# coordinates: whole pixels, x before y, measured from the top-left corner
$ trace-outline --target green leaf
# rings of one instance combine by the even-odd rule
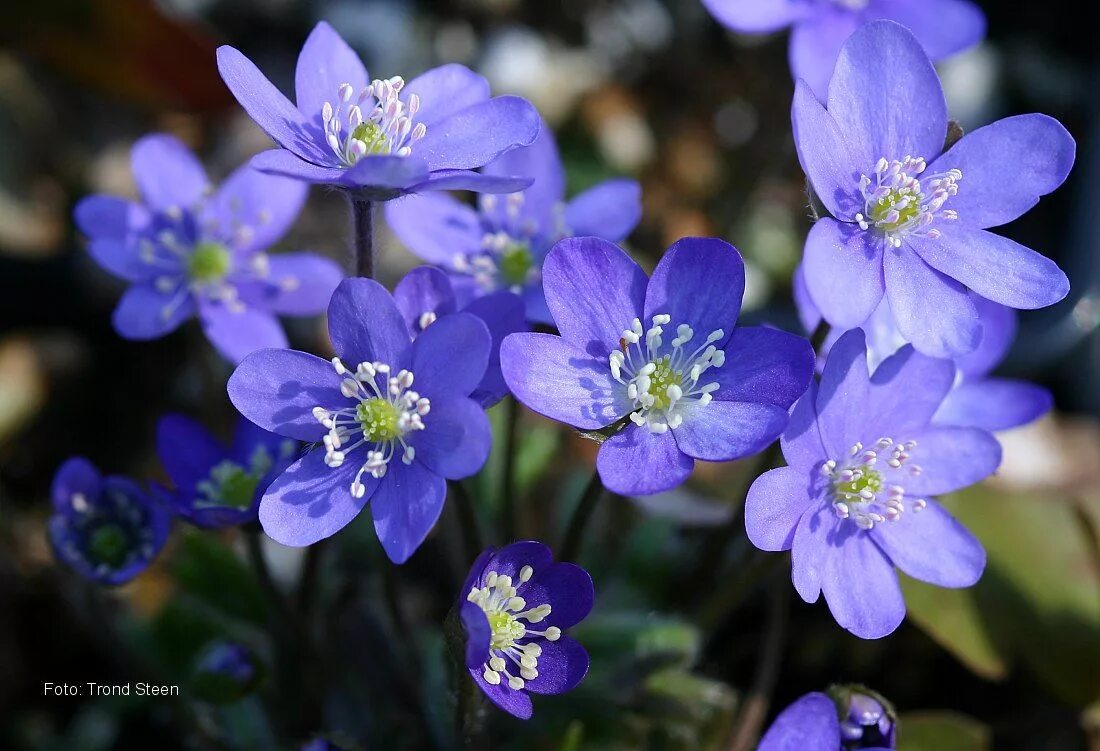
[[[987,727],[973,719],[963,715],[945,711],[910,712],[902,715],[899,722],[898,751],[988,751],[992,748],[991,733]]]
[[[175,564],[176,579],[181,589],[222,613],[261,626],[266,623],[266,602],[253,574],[242,560],[212,534],[195,532],[185,536]]]

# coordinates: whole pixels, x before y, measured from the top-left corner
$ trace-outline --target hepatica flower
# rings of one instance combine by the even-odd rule
[[[90,240],[89,252],[102,267],[131,284],[113,314],[115,331],[127,339],[146,340],[163,336],[197,314],[210,341],[226,359],[235,362],[258,347],[287,347],[287,339],[275,315],[313,315],[323,311],[342,274],[337,264],[311,252],[268,255],[265,251],[282,237],[298,215],[306,196],[306,187],[293,180],[261,173],[247,166],[237,169],[220,188],[214,191],[200,163],[182,143],[168,135],[149,135],[137,141],[132,152],[132,170],[142,198],[139,203],[100,194],[82,200],[75,209],[75,222]]]
[[[828,695],[818,692],[805,695],[782,712],[765,734],[758,747],[758,751],[888,751],[896,747],[896,723],[890,712],[877,698],[857,690],[848,690],[836,701]]]
[[[818,196],[832,215],[816,222],[806,241],[804,271],[808,293],[829,323],[844,330],[862,325],[885,297],[902,334],[919,351],[932,356],[954,357],[976,349],[981,339],[982,324],[970,291],[1010,308],[1029,309],[1051,305],[1066,296],[1070,284],[1056,264],[1032,250],[985,229],[1005,224],[1024,213],[1064,181],[1074,161],[1075,142],[1056,120],[1036,114],[1008,118],[969,133],[943,153],[947,122],[945,99],[934,69],[912,34],[893,22],[879,21],[865,25],[845,42],[830,87],[826,110],[803,82],[797,86],[792,113],[799,156]]]
[[[985,555],[980,543],[939,505],[933,496],[964,488],[994,473],[1000,462],[1002,450],[991,434],[979,428],[935,425],[932,420],[955,379],[954,363],[921,355],[908,345],[886,360],[869,376],[863,331],[854,329],[839,339],[828,356],[819,387],[813,384],[794,408],[781,444],[788,466],[766,472],[753,483],[746,501],[746,528],[751,541],[763,551],[792,550],[793,585],[805,601],[814,603],[822,592],[837,623],[858,636],[875,639],[891,633],[905,617],[905,606],[894,567],[914,578],[940,586],[956,588],[974,585],[984,569]]]
[[[594,595],[592,579],[585,570],[571,563],[554,562],[550,549],[538,542],[526,541],[511,544],[497,551],[487,550],[475,562],[464,585],[459,614],[467,635],[465,662],[472,678],[493,703],[516,717],[527,719],[533,714],[530,694],[559,694],[571,690],[583,680],[589,667],[589,659],[584,647],[563,632],[585,618],[593,607]]]
[[[600,447],[596,465],[605,486],[620,495],[644,495],[671,489],[688,478],[696,460],[725,461],[756,453],[773,441],[787,424],[787,409],[805,390],[813,372],[813,353],[806,340],[771,328],[735,328],[744,289],[744,265],[737,250],[717,239],[689,238],[675,243],[662,258],[651,279],[619,247],[594,237],[562,240],[548,254],[544,268],[545,299],[561,334],[517,333],[505,338],[500,354],[504,378],[516,398],[538,413],[584,430],[600,430],[614,426],[616,430]]]
[[[616,242],[626,239],[641,217],[640,186],[633,180],[615,179],[602,182],[566,202],[565,197],[565,175],[552,130],[544,124],[534,145],[510,151],[484,168],[485,175],[519,175],[535,180],[529,189],[503,196],[481,195],[477,210],[445,194],[422,194],[386,204],[386,218],[393,231],[419,258],[446,269],[452,276],[460,301],[506,291],[522,296],[530,322],[553,323],[544,299],[542,284],[542,263],[552,244],[567,236],[593,236]]]
[[[168,505],[178,515],[202,528],[218,528],[256,521],[260,500],[271,481],[287,466],[298,451],[298,442],[266,431],[241,418],[231,445],[225,446],[195,421],[180,415],[167,415],[157,425],[157,451],[163,466],[175,486],[175,491],[163,491]]]
[[[499,349],[501,342],[509,334],[527,329],[523,302],[516,296],[507,292],[496,292],[473,300],[461,307],[461,311],[477,316],[485,323],[492,338],[490,355],[484,377],[470,397],[485,407],[492,406],[509,392],[501,373]],[[405,321],[411,338],[416,338],[441,317],[455,313],[460,307],[457,295],[448,276],[437,268],[424,266],[412,270],[394,287],[393,298]]]
[[[460,65],[445,65],[428,71],[406,83],[403,78],[371,79],[357,54],[327,23],[316,25],[299,54],[295,77],[296,105],[291,103],[241,52],[227,45],[218,49],[219,73],[241,105],[281,148],[261,153],[252,162],[260,169],[314,183],[332,184],[359,191],[371,200],[387,200],[395,196],[427,190],[465,189],[492,192],[510,192],[528,185],[528,180],[480,174],[474,171],[513,147],[531,144],[539,130],[538,114],[526,100],[511,96],[490,98],[488,81]]]
[[[118,476],[102,476],[92,464],[83,458],[74,458],[65,462],[55,475],[51,492],[54,513],[48,524],[49,539],[57,558],[88,579],[102,584],[117,585],[125,583],[146,569],[164,545],[170,528],[170,515],[132,480]]]
[[[861,24],[880,19],[896,21],[912,31],[930,58],[937,61],[976,45],[985,35],[985,17],[976,5],[968,0],[703,0],[704,4],[716,19],[734,31],[751,34],[768,33],[790,26],[792,30],[789,49],[790,66],[795,79],[804,79],[821,99],[825,97],[832,72],[843,43]]]
[[[462,478],[477,472],[487,459],[491,440],[489,424],[482,408],[469,397],[483,380],[492,340],[484,323],[474,315],[459,312],[439,318],[412,341],[406,322],[390,294],[374,280],[348,278],[334,291],[328,312],[330,338],[337,354],[331,361],[293,350],[262,350],[247,357],[230,377],[227,392],[240,413],[267,431],[316,445],[271,483],[261,501],[258,518],[269,536],[287,546],[306,546],[335,533],[351,521],[369,501],[378,538],[391,560],[403,563],[423,541],[440,514],[446,493],[446,480]]]

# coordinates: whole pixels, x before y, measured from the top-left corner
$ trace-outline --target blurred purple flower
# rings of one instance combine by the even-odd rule
[[[492,338],[491,352],[484,377],[470,397],[486,408],[500,401],[508,392],[500,367],[499,345],[508,334],[527,330],[522,300],[509,292],[496,292],[473,300],[460,309],[478,317],[486,324]],[[415,338],[441,317],[449,315],[459,310],[458,300],[449,277],[441,271],[433,267],[422,266],[411,271],[394,287],[393,298],[406,322],[411,337]]]
[[[102,584],[117,585],[127,582],[146,569],[165,544],[171,524],[170,514],[129,478],[114,476],[103,477],[91,463],[82,458],[71,458],[61,466],[54,477],[51,493],[54,513],[48,523],[48,535],[56,557],[88,579]]]
[[[418,256],[451,272],[460,302],[501,291],[511,291],[523,298],[528,320],[534,323],[553,323],[543,295],[541,269],[546,253],[557,240],[573,236],[593,236],[616,242],[626,239],[641,217],[641,190],[637,181],[622,179],[604,181],[565,202],[565,175],[552,130],[543,123],[537,140],[529,147],[512,150],[487,166],[483,172],[488,175],[517,175],[535,179],[528,189],[505,196],[481,195],[477,211],[445,194],[412,196],[386,205],[386,220],[397,236]]]
[[[244,109],[282,148],[259,153],[251,162],[259,169],[313,183],[331,184],[362,192],[368,200],[387,200],[405,194],[431,190],[471,190],[489,192],[513,192],[530,184],[527,179],[474,172],[511,148],[531,144],[539,133],[539,115],[528,101],[512,96],[490,98],[488,81],[456,63],[434,68],[406,83],[401,77],[371,80],[356,52],[324,21],[315,27],[299,54],[295,79],[296,107],[240,51],[226,45],[217,52],[219,73]]]
[[[175,486],[175,490],[162,492],[168,506],[178,515],[202,528],[222,528],[256,521],[260,500],[271,481],[287,467],[299,448],[297,441],[265,431],[241,417],[231,446],[220,444],[201,424],[181,415],[166,415],[157,425],[157,449],[162,465]]]
[[[206,701],[221,704],[237,701],[255,690],[263,676],[262,666],[255,655],[243,645],[232,641],[220,640],[207,646],[197,660],[193,671],[191,688],[195,695]]]
[[[112,316],[115,330],[127,339],[146,340],[163,336],[197,313],[208,339],[228,361],[236,362],[257,348],[287,346],[287,339],[275,315],[313,315],[322,311],[343,274],[334,262],[312,253],[287,253],[268,256],[264,251],[282,237],[298,215],[306,195],[306,187],[288,178],[266,175],[246,166],[239,168],[213,193],[204,169],[192,153],[175,137],[157,134],[141,138],[132,149],[132,171],[142,197],[141,204],[103,194],[85,198],[75,208],[75,222],[90,240],[89,253],[103,268],[131,283]]]
[[[376,533],[391,561],[405,562],[423,541],[440,514],[447,490],[446,480],[472,476],[487,461],[491,440],[489,422],[481,407],[469,397],[483,380],[492,340],[484,323],[474,315],[458,312],[439,319],[411,342],[407,324],[390,294],[373,279],[347,279],[334,291],[328,312],[330,337],[338,356],[330,362],[301,351],[264,349],[245,358],[228,381],[231,401],[244,416],[266,430],[301,441],[319,443],[272,482],[260,503],[259,518],[268,536],[287,546],[307,546],[340,530],[370,501]]]
[[[793,78],[805,80],[819,98],[825,98],[832,72],[843,44],[852,33],[863,24],[880,19],[892,20],[909,28],[930,58],[937,61],[967,49],[981,41],[985,34],[986,24],[983,12],[970,0],[703,0],[704,4],[717,20],[734,31],[749,34],[769,33],[791,26],[789,57]]]
[[[956,374],[953,388],[942,403],[933,420],[936,424],[981,428],[988,431],[1006,430],[1027,424],[1049,412],[1053,405],[1053,397],[1047,389],[1024,381],[990,376],[1007,354],[1016,334],[1016,314],[1014,310],[970,293],[982,325],[982,338],[977,348],[971,352],[955,358]],[[887,301],[883,300],[872,315],[861,327],[867,339],[869,365],[872,370],[907,343],[899,331]],[[803,270],[800,266],[795,273],[796,304],[806,331],[813,331],[821,320],[820,314],[804,290]],[[843,332],[831,328],[821,347],[820,365]]]
[[[817,692],[805,695],[789,706],[779,715],[761,740],[758,751],[889,751],[895,748],[896,727],[886,708],[876,699],[868,694],[852,691],[839,711],[837,703],[826,694]]]
[[[560,694],[573,689],[584,679],[589,667],[589,657],[584,648],[563,632],[585,618],[593,607],[594,595],[592,579],[585,570],[571,563],[555,563],[549,547],[534,541],[521,541],[497,550],[487,549],[474,563],[463,587],[459,613],[467,635],[465,662],[472,678],[491,701],[506,712],[523,719],[532,717],[532,703],[529,694]]]
[[[647,495],[675,487],[689,478],[696,460],[726,461],[757,453],[777,438],[787,424],[787,409],[804,392],[813,375],[813,352],[806,340],[775,329],[747,327],[735,329],[744,289],[744,265],[736,249],[719,239],[684,238],[669,248],[650,279],[621,248],[595,237],[562,240],[548,254],[544,269],[546,301],[562,336],[525,332],[508,336],[500,348],[503,377],[517,399],[536,412],[584,430],[602,430],[622,420],[622,427],[600,446],[596,465],[606,488],[623,495]],[[647,331],[642,320],[652,321]]]
[[[894,22],[880,21],[865,25],[845,42],[830,86],[827,111],[803,82],[796,87],[792,116],[799,157],[815,191],[832,216],[818,220],[807,238],[803,265],[807,292],[828,322],[843,330],[863,325],[885,297],[902,334],[919,351],[936,357],[955,357],[976,349],[981,339],[981,321],[970,291],[1008,307],[1028,309],[1048,306],[1066,297],[1070,283],[1055,263],[1032,250],[986,230],[1016,219],[1064,181],[1074,162],[1075,141],[1055,119],[1036,114],[1008,118],[969,133],[942,154],[947,128],[946,102],[936,72],[912,34]]]
[[[908,345],[882,363],[869,378],[864,333],[857,329],[844,334],[831,350],[819,386],[813,384],[795,406],[781,443],[788,466],[764,473],[750,487],[745,510],[747,532],[755,547],[770,551],[792,550],[793,584],[805,601],[814,603],[822,592],[837,623],[861,638],[878,638],[893,632],[905,616],[905,606],[894,567],[921,581],[952,588],[971,586],[979,579],[986,563],[983,546],[931,497],[970,486],[995,472],[1001,460],[1001,448],[992,434],[978,428],[934,425],[933,418],[954,382],[955,366],[951,361],[923,356]]]

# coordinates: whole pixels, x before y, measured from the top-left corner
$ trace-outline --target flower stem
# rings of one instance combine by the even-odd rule
[[[504,540],[508,542],[515,540],[518,528],[517,517],[517,506],[515,474],[519,409],[517,401],[512,397],[505,399],[505,454],[500,491],[501,495],[502,523]]]
[[[454,495],[465,555],[469,564],[475,560],[484,547],[476,512],[471,498],[465,486],[459,481],[448,482],[450,491]]]
[[[785,582],[777,578],[772,581],[769,590],[769,603],[767,619],[763,632],[763,641],[759,652],[752,686],[739,714],[728,751],[751,751],[759,738],[779,675],[786,638],[790,599]]]
[[[559,558],[564,561],[571,561],[576,559],[580,551],[586,527],[599,501],[605,493],[605,489],[600,479],[598,471],[594,471],[569,521],[562,545],[559,551]]]
[[[375,274],[373,232],[373,202],[350,190],[348,194],[351,208],[355,251],[354,272],[357,276],[369,278],[373,278]]]

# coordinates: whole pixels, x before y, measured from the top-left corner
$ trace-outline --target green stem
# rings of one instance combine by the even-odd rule
[[[371,278],[375,276],[375,263],[373,241],[373,205],[371,201],[363,197],[354,191],[349,191],[348,195],[351,208],[353,228],[353,237],[355,250],[354,271],[357,276]]]
[[[586,528],[600,499],[605,494],[605,489],[600,479],[598,471],[594,471],[592,476],[584,490],[582,495],[570,518],[559,554],[560,560],[567,561],[575,560],[580,552]]]
[[[753,683],[739,713],[734,732],[727,751],[751,751],[759,739],[781,668],[789,615],[790,597],[784,581],[777,579],[772,581],[769,590],[769,604],[767,620],[763,633],[763,642],[759,651]]]

